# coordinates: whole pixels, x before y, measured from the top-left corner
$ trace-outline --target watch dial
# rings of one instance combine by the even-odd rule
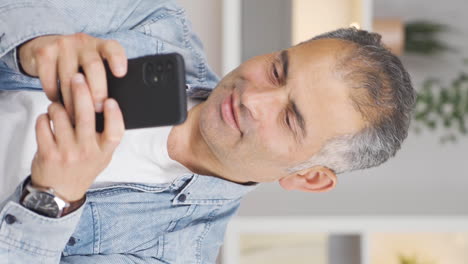
[[[36,193],[30,194],[25,201],[24,205],[28,208],[42,215],[50,217],[57,217],[59,212],[59,208],[52,195],[42,192],[38,192]]]

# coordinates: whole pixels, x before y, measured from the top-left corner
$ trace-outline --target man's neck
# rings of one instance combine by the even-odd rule
[[[169,135],[167,145],[169,157],[174,160],[180,163],[191,171],[198,174],[213,176],[223,178],[216,171],[219,166],[216,158],[209,148],[205,140],[201,134],[199,125],[200,115],[200,111],[204,105],[204,101],[193,107],[188,113],[187,119],[183,124],[173,127]]]

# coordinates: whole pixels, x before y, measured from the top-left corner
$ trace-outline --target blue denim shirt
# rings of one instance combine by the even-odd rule
[[[257,185],[242,185],[214,177],[195,174],[182,175],[171,183],[164,184],[118,183],[101,188],[96,188],[88,190],[86,203],[73,213],[58,219],[43,217],[21,206],[18,201],[23,187],[21,183],[10,198],[0,203],[0,263],[204,263],[214,263],[223,238],[227,222],[235,213],[243,196]],[[186,18],[183,10],[171,1],[157,0],[121,0],[105,1],[83,0],[78,1],[62,0],[35,1],[15,0],[0,0],[0,90],[41,90],[40,80],[20,74],[16,59],[16,47],[28,40],[38,36],[50,34],[68,34],[84,32],[97,37],[117,40],[123,45],[129,58],[158,53],[178,52],[184,56],[186,64],[188,95],[195,98],[206,98],[219,80],[207,64],[201,43],[191,30],[190,23]]]

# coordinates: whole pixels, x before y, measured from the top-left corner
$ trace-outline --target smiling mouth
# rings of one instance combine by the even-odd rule
[[[240,127],[239,126],[237,117],[234,109],[233,98],[233,94],[231,93],[230,95],[226,96],[221,105],[221,111],[223,120],[231,127],[236,130],[240,131]]]

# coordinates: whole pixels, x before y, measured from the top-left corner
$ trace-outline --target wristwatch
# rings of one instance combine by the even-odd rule
[[[23,192],[21,200],[21,204],[25,207],[41,215],[48,217],[54,218],[58,218],[64,215],[69,212],[71,208],[70,203],[66,202],[63,198],[59,197],[55,191],[51,188],[47,188],[35,186],[31,185],[31,180],[29,179]]]

